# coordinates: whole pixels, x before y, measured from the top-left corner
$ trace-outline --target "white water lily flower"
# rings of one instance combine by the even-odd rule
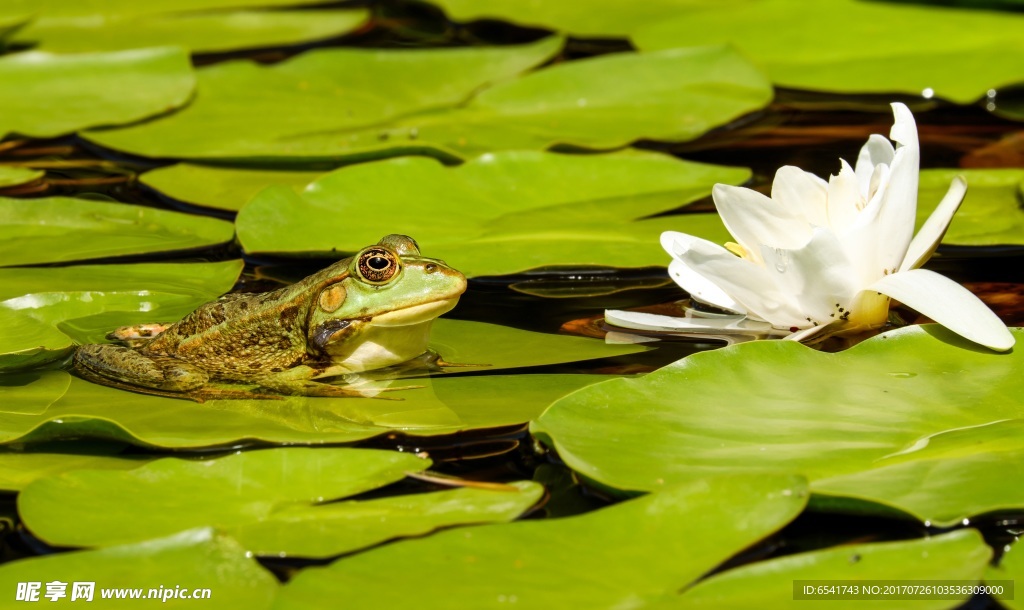
[[[895,122],[890,135],[896,148],[884,137],[873,134],[861,150],[854,168],[841,159],[841,170],[827,181],[790,165],[777,170],[770,198],[749,189],[719,184],[713,188],[713,198],[724,223],[736,242],[721,246],[687,234],[665,231],[660,242],[673,259],[668,270],[673,279],[696,299],[791,333],[789,338],[803,340],[823,334],[847,334],[884,326],[892,297],[968,339],[997,351],[1010,350],[1015,340],[1003,323],[972,293],[944,276],[920,268],[934,252],[965,195],[966,184],[959,176],[917,235],[913,235],[918,192],[919,148],[915,118],[904,104],[894,103]],[[607,312],[610,323],[674,329],[674,318],[629,312]],[[695,319],[688,319],[684,326],[692,329]]]

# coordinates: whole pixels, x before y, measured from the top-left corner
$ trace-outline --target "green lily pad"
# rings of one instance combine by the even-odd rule
[[[666,257],[657,240],[662,230],[676,229],[723,241],[729,238],[717,214],[691,214],[633,222],[637,218],[671,210],[707,196],[715,182],[739,184],[749,179],[749,170],[682,161],[662,155],[632,151],[603,155],[566,155],[538,152],[517,151],[485,155],[457,167],[445,167],[433,159],[411,157],[349,166],[324,175],[301,193],[283,186],[266,189],[244,206],[237,219],[239,239],[249,253],[291,254],[357,250],[391,231],[414,235],[426,255],[441,258],[469,276],[506,274],[548,265],[598,265],[636,267],[665,264]]]
[[[87,137],[101,145],[146,156],[167,157],[265,159],[300,157],[336,159],[362,153],[348,144],[342,136],[354,129],[386,123],[395,117],[417,111],[462,104],[478,89],[492,82],[500,82],[549,59],[561,48],[562,39],[551,37],[532,44],[505,47],[414,50],[323,49],[310,51],[276,65],[262,66],[249,61],[229,61],[198,70],[197,98],[192,104],[169,117],[123,129],[88,132]],[[305,143],[306,139],[327,139],[328,145],[321,151]],[[399,154],[428,148],[411,140]],[[273,92],[269,95],[253,96],[252,91]],[[211,123],[219,127],[211,132]]]
[[[885,581],[891,584],[908,584],[915,580],[973,582],[979,581],[992,552],[977,531],[966,529],[919,540],[851,545],[792,555],[739,567],[711,577],[682,594],[669,599],[657,608],[685,608],[689,609],[804,608],[818,604],[837,610],[860,609],[871,605],[870,599],[875,599],[910,610],[941,609],[956,607],[971,595],[951,596],[942,599],[915,599],[886,595],[845,598],[838,594],[825,597],[795,598],[794,581],[852,581],[845,584],[863,587],[870,583],[862,581]]]
[[[777,86],[848,93],[898,93],[940,97],[959,103],[972,103],[991,89],[1024,81],[1024,44],[1019,33],[1024,27],[1024,15],[907,4],[842,0],[808,3],[800,0],[749,0],[724,11],[716,2],[696,3],[688,10],[679,9],[673,17],[632,32],[631,39],[644,52],[695,45],[731,44],[765,70]]]
[[[485,49],[401,52],[323,51],[268,68],[254,68],[247,64],[225,64],[199,71],[199,97],[190,107],[166,119],[117,130],[89,133],[88,137],[99,144],[145,156],[246,159],[284,158],[361,160],[421,152],[449,160],[500,149],[543,149],[558,144],[604,149],[617,148],[643,138],[685,141],[769,103],[773,91],[763,76],[744,59],[728,47],[676,49],[650,54],[624,53],[562,63],[513,80],[513,76],[549,57],[559,39],[549,39],[517,51],[533,61],[519,63],[502,74],[476,79],[471,90],[452,83],[429,96],[432,85],[422,80],[447,75],[449,80],[468,75],[467,65],[499,52]],[[353,75],[345,69],[375,74],[375,80],[363,84],[359,97],[352,96],[353,83],[338,81],[349,96],[338,101],[334,87],[324,90],[327,80]],[[240,94],[253,88],[270,88],[277,93],[264,101]],[[458,54],[463,58],[459,68],[441,62]],[[211,133],[207,126],[215,120],[220,128]],[[404,87],[394,93],[395,79]],[[620,86],[607,87],[612,80]],[[319,108],[329,103],[330,111]]]
[[[231,223],[216,219],[120,203],[111,203],[64,197],[54,197],[26,200],[0,197],[0,260],[3,266],[26,265],[81,260],[208,247],[230,241],[234,232]]]
[[[412,455],[386,451],[347,449],[298,449],[292,448],[243,453],[213,460],[197,461],[168,458],[131,470],[78,470],[40,479],[27,486],[19,496],[19,510],[24,523],[38,536],[54,546],[102,546],[149,539],[196,525],[215,526],[238,541],[256,555],[326,557],[354,551],[394,538],[421,535],[445,526],[514,520],[540,498],[544,487],[528,481],[516,483],[504,490],[470,488],[367,500],[323,503],[386,485],[403,477],[405,472],[425,469],[431,462]],[[283,480],[294,486],[292,471],[310,469],[311,477],[297,490],[272,485]],[[182,488],[206,500],[195,503],[193,495],[182,496]]]
[[[473,608],[496,608],[514,604],[532,608],[603,608],[642,607],[644,602],[680,589],[733,554],[781,527],[800,512],[807,496],[800,477],[773,475],[712,477],[575,517],[466,528],[438,533],[430,537],[388,545],[339,560],[325,568],[306,568],[283,588],[274,605],[277,610],[330,608],[344,591],[346,603],[354,606],[399,607],[408,601],[408,591],[416,591],[417,608],[451,608],[454,600],[472,600]],[[394,587],[396,575],[401,575],[402,587]]]
[[[0,376],[0,443],[78,439],[111,440],[147,447],[190,448],[232,445],[249,440],[296,444],[348,443],[397,432],[415,436],[434,436],[466,430],[521,425],[538,415],[554,400],[588,384],[610,378],[597,375],[499,375],[419,379],[394,385],[421,385],[425,387],[390,394],[402,400],[284,397],[280,399],[208,401],[202,405],[184,400],[137,394],[90,383],[59,371]]]
[[[990,445],[986,441],[1000,431],[983,427],[1024,418],[1024,408],[1018,399],[1024,382],[1024,358],[1019,350],[1006,354],[991,353],[933,325],[908,327],[880,335],[838,354],[822,353],[793,342],[761,341],[695,354],[640,379],[618,379],[594,385],[555,402],[533,425],[533,432],[555,448],[568,465],[588,478],[621,490],[651,490],[713,472],[799,472],[811,480],[814,493],[854,496],[852,509],[869,510],[863,499],[915,514],[925,512],[935,524],[949,524],[981,512],[1024,505],[1024,497],[1014,488],[1023,483],[1016,443],[998,445],[1012,450],[991,454],[1003,476],[973,477]],[[908,472],[921,475],[942,472],[956,473],[956,483],[936,479],[923,483]],[[941,443],[942,451],[921,450],[932,442]],[[954,455],[961,463],[944,462]]]
[[[0,269],[0,353],[0,370],[27,368],[66,356],[75,341],[82,343],[103,341],[106,334],[121,325],[151,322],[174,322],[204,303],[230,290],[242,268],[242,260],[212,263],[147,263],[123,265],[90,265],[50,268]]]
[[[299,192],[325,172],[319,172],[226,168],[182,163],[149,171],[139,177],[139,182],[172,199],[194,205],[237,212],[260,191],[271,185],[286,185]]]
[[[150,605],[178,608],[202,605],[203,601],[214,600],[217,608],[227,610],[259,610],[268,608],[279,586],[274,576],[263,568],[233,539],[213,533],[212,529],[199,529],[179,533],[166,538],[96,550],[62,553],[13,561],[0,566],[0,587],[13,599],[19,583],[41,583],[38,601],[49,603],[46,584],[56,581],[67,585],[62,603],[84,602],[86,597],[71,602],[76,583],[94,583],[93,600],[84,605],[90,608],[125,608],[133,605],[115,597],[118,588],[126,590],[121,594],[127,596],[135,592]],[[172,599],[170,594],[177,592],[176,586],[204,599]],[[163,591],[168,591],[167,599],[163,599]],[[104,590],[109,591],[109,598],[103,595]]]
[[[121,50],[152,46],[174,45],[184,47],[195,53],[221,52],[241,49],[292,45],[340,36],[357,28],[367,20],[368,14],[365,10],[223,11],[181,12],[152,13],[144,15],[118,14],[116,7],[103,7],[87,18],[51,16],[43,9],[39,17],[12,37],[13,42],[35,44],[42,50],[63,53]]]
[[[31,182],[40,178],[46,173],[43,171],[27,168],[0,165],[0,188],[15,186]]]
[[[143,455],[121,456],[116,455],[124,446],[107,443],[99,444],[64,443],[49,446],[44,450],[0,451],[0,491],[19,491],[33,481],[72,470],[87,469],[122,470],[137,468],[151,459]]]
[[[12,133],[33,137],[54,137],[89,127],[128,123],[163,113],[184,105],[191,97],[195,83],[188,54],[175,46],[114,52],[71,55],[55,55],[39,52],[23,52],[0,57],[0,81],[10,93],[0,97],[0,138]]]
[[[396,538],[421,535],[448,526],[512,521],[535,504],[543,496],[544,487],[528,480],[510,484],[511,489],[499,490],[466,488],[453,490],[382,498],[368,501],[348,501],[309,507],[297,506],[279,510],[265,520],[234,525],[229,530],[232,536],[257,555],[293,555],[316,558],[324,558],[354,551]]]
[[[1020,203],[1024,187],[1024,170],[1016,169],[933,169],[921,171],[918,216],[919,226],[936,207],[955,176],[963,176],[968,184],[967,194],[942,241],[945,245],[966,246],[1024,245],[1024,215]]]
[[[1012,545],[1008,545],[997,566],[986,566],[985,578],[986,584],[991,584],[995,581],[1011,580],[1016,582],[1024,576],[1024,551],[1019,550],[1020,544],[1016,542]],[[1019,610],[1024,607],[1024,603],[1016,596],[994,595],[1001,605],[1012,610]]]
[[[647,24],[662,21],[680,11],[693,8],[695,0],[654,0],[642,3],[623,3],[616,0],[602,0],[586,2],[549,2],[525,4],[516,0],[489,0],[485,3],[472,0],[432,0],[433,4],[440,6],[452,21],[467,22],[483,19],[497,19],[531,27],[546,28],[583,37],[609,38],[614,37],[627,37],[630,33]]]
[[[292,447],[241,452],[208,460],[163,458],[130,470],[79,470],[37,480],[26,486],[18,496],[18,510],[26,526],[38,537],[57,546],[102,546],[147,540],[202,526],[225,528],[263,521],[282,509],[319,503],[376,489],[404,478],[408,472],[418,472],[430,467],[431,461],[412,454],[379,450],[339,448],[297,448]]]
[[[49,323],[37,319],[25,312],[12,310],[0,307],[0,328],[3,332],[0,336],[0,371],[4,371],[33,368],[42,364],[60,359],[70,354],[75,342],[72,339]]]

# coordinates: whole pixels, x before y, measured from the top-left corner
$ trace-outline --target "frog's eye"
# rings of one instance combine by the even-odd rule
[[[365,250],[359,257],[357,267],[360,276],[369,283],[382,284],[391,280],[399,270],[399,262],[395,254],[386,249],[377,247]]]

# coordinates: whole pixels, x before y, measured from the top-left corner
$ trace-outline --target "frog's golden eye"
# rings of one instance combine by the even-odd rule
[[[395,254],[384,248],[376,247],[365,250],[359,257],[357,267],[360,276],[369,283],[380,284],[390,281],[395,276],[399,269],[399,260]]]

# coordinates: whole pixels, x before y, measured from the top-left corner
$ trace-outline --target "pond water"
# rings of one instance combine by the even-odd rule
[[[776,168],[792,164],[824,177],[838,170],[837,158],[853,159],[869,133],[887,134],[892,122],[888,103],[903,100],[915,112],[922,142],[922,168],[1021,168],[1020,124],[992,113],[993,97],[968,106],[907,95],[839,95],[782,88],[769,105],[684,144],[641,140],[634,147],[691,161],[751,168],[750,187],[768,193]],[[686,296],[668,277],[664,267],[618,269],[596,266],[566,266],[502,275],[476,275],[459,304],[446,318],[492,324],[541,333],[600,337],[611,328],[601,321],[602,311],[674,303]],[[348,445],[430,456],[430,472],[473,482],[504,483],[533,480],[547,486],[542,498],[521,519],[537,520],[580,515],[623,501],[623,493],[575,473],[551,446],[539,442],[525,421],[437,435],[380,434]],[[76,135],[48,139],[11,137],[0,143],[0,164],[45,170],[45,177],[0,190],[0,196],[30,200],[41,197],[66,196],[118,202],[231,220],[235,214],[173,199],[138,182],[143,172],[175,162],[115,152]],[[449,21],[437,9],[418,3],[388,3],[375,9],[373,19],[355,34],[291,49],[197,54],[195,66],[213,66],[236,58],[251,58],[270,65],[313,49],[339,46],[366,48],[437,48],[528,43],[543,39],[549,32],[490,19],[459,26]],[[843,545],[916,539],[957,529],[901,517],[828,511],[826,504],[813,507],[717,567],[715,573],[759,561]],[[946,246],[926,265],[975,291],[1009,326],[1024,326],[1024,249],[1017,245]],[[534,366],[514,362],[501,371],[478,370],[444,373],[446,379],[508,375],[633,375],[653,372],[691,354],[718,349],[725,341],[667,339],[650,344],[647,351]],[[164,254],[143,254],[87,262],[222,262],[244,257],[245,267],[232,292],[263,292],[294,282],[338,259],[315,255],[300,259],[261,253],[246,255],[238,243]],[[64,552],[63,545],[47,543],[23,525],[13,492],[0,498],[0,563]],[[172,449],[130,444],[106,430],[97,431],[108,447],[95,452],[138,458],[230,455],[236,450],[278,446],[272,442],[246,440],[197,448],[185,444]],[[1024,509],[1008,508],[969,519],[998,555],[1016,539],[1024,523]],[[347,499],[366,501],[447,489],[434,480],[404,479],[386,486],[356,491]],[[627,42],[610,39],[571,40],[554,61],[567,62],[629,50]],[[282,581],[329,560],[262,555],[258,561]],[[51,441],[31,448],[71,454],[93,452],[96,446],[84,440]],[[656,216],[713,212],[711,195]],[[265,168],[327,171],[336,165],[324,162],[262,164]],[[962,608],[1000,607],[990,597],[977,595]],[[1011,89],[995,99],[1011,108],[1020,103]],[[920,321],[912,310],[899,308],[894,311],[907,323]],[[565,154],[592,154],[578,147],[563,147]],[[18,386],[21,379],[9,375],[3,385]],[[529,353],[531,338],[524,336],[521,348]],[[40,265],[48,269],[82,262]]]

